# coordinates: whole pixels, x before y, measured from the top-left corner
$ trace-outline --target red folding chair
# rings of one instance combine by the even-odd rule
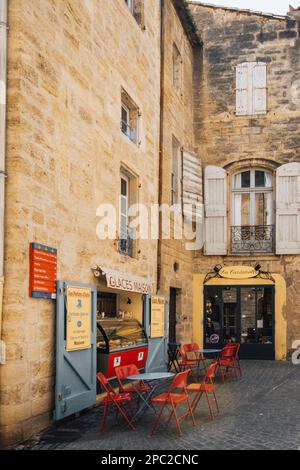
[[[101,433],[104,429],[109,408],[110,405],[115,406],[117,413],[120,413],[131,429],[135,430],[131,420],[128,415],[128,412],[125,407],[126,403],[128,406],[133,399],[132,393],[116,393],[106,378],[102,373],[98,373],[97,378],[103,388],[108,395],[104,398],[104,412],[101,426],[100,431]]]
[[[152,389],[140,379],[139,383],[136,385],[125,389],[125,384],[122,382],[124,381],[130,376],[135,376],[140,374],[140,373],[136,365],[126,365],[128,366],[124,366],[116,367],[115,370],[116,376],[118,380],[120,393],[133,392],[133,393],[138,391],[141,393],[147,393]]]
[[[202,383],[194,383],[187,386],[187,391],[191,393],[195,393],[196,395],[192,403],[193,412],[195,411],[204,393],[205,394],[207,401],[210,413],[211,419],[214,419],[213,409],[211,403],[209,396],[211,394],[213,395],[218,415],[220,414],[219,404],[216,395],[215,390],[214,379],[216,374],[216,370],[218,366],[218,362],[214,362],[208,369]]]
[[[237,379],[237,369],[238,369],[236,361],[236,347],[234,343],[225,346],[222,350],[220,354],[219,358],[217,362],[218,364],[218,368],[221,372],[222,378],[223,383],[225,383],[225,377],[231,375],[235,374],[234,375]]]
[[[196,367],[198,371],[199,371],[200,366],[201,362],[205,372],[206,372],[206,364],[205,362],[206,360],[202,353],[196,352],[200,349],[198,344],[196,343],[189,343],[191,344],[187,344],[183,345],[181,354],[182,358],[181,363],[181,370],[183,371],[187,369],[191,369],[192,367]],[[192,375],[194,375],[193,373],[192,371]]]
[[[194,416],[190,401],[189,395],[187,391],[187,380],[191,370],[187,370],[176,375],[168,391],[152,399],[152,403],[155,405],[160,405],[161,409],[155,422],[152,431],[151,435],[154,435],[158,428],[165,407],[169,405],[171,408],[171,412],[168,418],[167,425],[170,422],[173,416],[175,417],[177,428],[180,436],[182,436],[182,432],[180,424],[181,421],[189,416],[192,416],[193,425],[196,425]],[[177,411],[177,407],[183,404],[183,403],[187,403],[188,407],[187,411],[182,415],[178,417]],[[171,393],[175,390],[180,390],[184,393]]]

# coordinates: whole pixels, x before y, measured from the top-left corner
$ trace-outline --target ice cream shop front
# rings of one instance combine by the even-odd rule
[[[135,365],[139,371],[156,372],[166,370],[167,321],[167,301],[162,297],[151,295],[154,289],[148,279],[102,267],[95,266],[92,270],[95,278],[94,284],[88,285],[58,281],[57,291],[56,366],[55,403],[55,420],[60,420],[95,404],[100,388],[97,382],[97,375],[100,371],[109,380],[116,378],[115,368],[120,366]]]
[[[206,275],[196,274],[194,280],[194,323],[195,339],[206,348],[221,348],[228,343],[237,342],[241,344],[240,356],[244,359],[279,360],[284,359],[286,355],[286,319],[285,315],[286,295],[286,286],[283,277],[279,275],[262,271],[259,265],[255,267],[241,266],[216,266],[212,272]]]

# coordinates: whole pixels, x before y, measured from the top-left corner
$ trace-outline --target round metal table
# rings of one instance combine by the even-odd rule
[[[137,389],[136,392],[141,400],[141,405],[134,417],[132,421],[136,421],[147,409],[149,409],[156,414],[156,411],[151,402],[151,400],[157,388],[161,385],[161,381],[170,379],[174,378],[175,374],[170,372],[158,372],[154,373],[145,373],[131,376],[127,377],[127,380],[132,381],[141,381],[146,382],[150,389],[148,393],[140,393]],[[159,383],[154,383],[159,381]]]

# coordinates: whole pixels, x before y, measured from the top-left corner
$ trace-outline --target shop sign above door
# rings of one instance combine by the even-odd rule
[[[224,266],[219,272],[220,277],[228,279],[248,279],[253,278],[258,276],[259,272],[255,270],[255,268],[248,266]]]
[[[119,290],[138,293],[147,295],[151,293],[151,284],[148,279],[109,269],[102,267],[92,268],[92,269],[96,278],[98,278],[103,274],[106,278],[107,283],[107,287],[114,289]]]
[[[30,243],[30,296],[34,298],[51,299],[56,299],[57,264],[57,249],[36,243]]]

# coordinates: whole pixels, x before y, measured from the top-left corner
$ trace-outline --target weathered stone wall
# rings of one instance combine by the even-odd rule
[[[96,236],[96,209],[102,203],[111,203],[118,207],[121,164],[127,167],[137,176],[139,184],[138,201],[149,204],[158,202],[158,169],[160,101],[160,15],[159,2],[145,1],[145,31],[138,25],[123,0],[37,0],[30,2],[23,0],[10,0],[9,4],[8,109],[7,187],[4,309],[3,316],[3,338],[7,346],[7,365],[0,367],[1,392],[0,422],[3,440],[7,443],[27,438],[35,431],[48,425],[52,417],[54,390],[55,325],[55,307],[53,302],[29,299],[29,243],[34,241],[58,248],[58,277],[64,281],[95,283],[90,267],[95,263],[137,275],[146,276],[156,285],[157,242],[140,241],[136,260],[119,254],[116,242],[100,241]],[[120,130],[121,86],[128,92],[141,111],[141,144],[138,148]]]
[[[240,166],[253,166],[257,164],[273,168],[284,163],[300,160],[299,144],[300,114],[300,106],[297,92],[299,85],[295,81],[300,80],[299,23],[290,19],[278,19],[266,16],[192,4],[191,8],[204,42],[202,63],[196,70],[201,89],[195,104],[195,130],[196,146],[204,164],[216,165],[228,168],[229,175]],[[287,283],[287,309],[288,330],[287,347],[291,348],[292,340],[300,338],[300,301],[299,278],[300,256],[276,256],[252,255],[219,257],[203,256],[198,252],[195,262],[195,272],[207,273],[217,264],[239,264],[252,265],[259,261],[263,270],[283,275]],[[235,116],[235,67],[244,61],[266,61],[268,65],[268,114],[256,117]]]
[[[193,123],[193,74],[194,58],[193,49],[173,6],[171,0],[166,0],[165,5],[164,38],[164,98],[163,121],[163,173],[162,177],[163,197],[162,203],[170,205],[172,200],[171,196],[172,152],[172,138],[175,137],[182,147],[191,151],[195,149]],[[188,342],[192,340],[192,280],[193,276],[192,267],[194,252],[185,250],[185,240],[172,240],[163,240],[162,245],[161,270],[161,292],[168,297],[170,292],[170,287],[179,289],[177,308],[177,340]],[[181,54],[183,74],[183,83],[181,92],[176,91],[173,85],[173,46],[174,42]],[[178,271],[173,270],[176,262],[179,267]]]

